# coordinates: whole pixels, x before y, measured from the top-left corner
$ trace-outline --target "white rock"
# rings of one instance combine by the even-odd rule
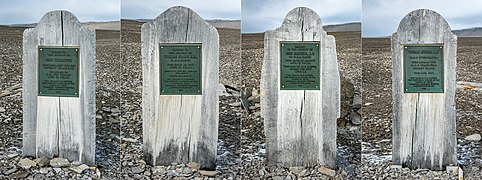
[[[482,137],[481,136],[480,134],[472,134],[474,135],[467,136],[465,139],[465,140],[472,141],[480,141]]]
[[[75,172],[80,174],[81,173],[85,170],[90,168],[88,167],[90,166],[88,166],[84,164],[80,164],[82,165],[72,167],[69,169]]]
[[[66,159],[60,158],[52,158],[54,159],[50,160],[50,165],[55,168],[66,167],[70,166],[70,162]]]
[[[19,166],[25,169],[31,169],[29,168],[33,167],[37,165],[37,163],[33,161],[28,158],[24,158],[19,161]]]

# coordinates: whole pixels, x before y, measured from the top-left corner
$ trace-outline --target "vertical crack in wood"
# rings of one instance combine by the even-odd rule
[[[189,42],[188,41],[189,27],[191,16],[191,10],[188,10],[187,15],[186,31],[185,36],[185,43]]]
[[[62,118],[61,117],[61,112],[60,97],[58,97],[58,109],[57,126],[57,137],[58,141],[57,150],[58,155],[60,156],[61,150],[61,128],[60,130]],[[64,30],[63,21],[64,21],[63,17],[64,11],[60,11],[60,15],[61,33],[61,45],[64,46]]]
[[[304,23],[303,12],[301,8],[300,7],[299,17],[300,15],[301,23],[301,41],[304,41]]]
[[[415,137],[415,133],[417,133],[417,127],[416,129],[417,125],[418,113],[418,108],[419,108],[418,106],[420,98],[420,93],[417,93],[417,99],[415,105],[416,105],[415,110],[415,117],[413,130],[412,135],[411,141],[412,143],[411,150],[412,148],[411,153],[411,158],[413,159],[409,160],[412,162],[410,163],[413,168],[414,165],[414,146],[415,138],[418,138],[416,137]]]

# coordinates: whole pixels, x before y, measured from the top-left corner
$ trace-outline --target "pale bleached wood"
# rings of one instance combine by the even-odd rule
[[[457,38],[451,31],[450,27],[443,17],[433,11],[425,9],[422,9],[413,11],[404,17],[400,23],[397,32],[392,35],[392,51],[393,69],[392,74],[393,108],[394,117],[393,122],[393,164],[400,164],[413,168],[426,168],[436,170],[443,170],[447,165],[456,164],[456,149],[455,92],[456,44]],[[443,44],[444,48],[444,93],[404,93],[403,86],[403,44]]]
[[[273,31],[267,31],[265,35],[265,49],[261,79],[261,115],[264,120],[267,149],[267,160],[269,165],[292,166],[306,166],[323,165],[333,168],[335,167],[336,153],[336,119],[338,118],[340,109],[339,74],[336,55],[335,37],[326,34],[322,27],[320,17],[309,8],[300,7],[292,10],[286,16],[282,26]],[[279,67],[280,59],[279,45],[280,41],[320,41],[320,76],[321,90],[279,90]]]
[[[24,32],[24,55],[23,59],[24,63],[23,89],[24,111],[24,154],[30,156],[42,156],[44,155],[49,157],[58,156],[66,158],[72,161],[76,160],[91,165],[95,164],[95,57],[95,31],[82,28],[80,23],[74,15],[66,11],[52,11],[43,16],[36,28],[28,29]],[[79,71],[79,97],[57,97],[37,96],[38,92],[37,75],[38,59],[37,46],[75,46],[80,48]]]
[[[218,133],[219,106],[218,104],[219,98],[217,94],[219,60],[219,39],[217,30],[206,22],[193,11],[187,7],[176,6],[168,9],[151,22],[144,24],[141,31],[143,76],[142,109],[143,125],[143,139],[144,157],[150,165],[167,165],[173,162],[183,163],[194,162],[200,163],[202,167],[214,168]],[[202,43],[202,95],[159,95],[159,47],[159,43]]]

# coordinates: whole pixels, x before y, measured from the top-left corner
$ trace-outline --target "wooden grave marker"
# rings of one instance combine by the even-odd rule
[[[219,36],[216,28],[209,24],[192,10],[181,6],[176,6],[168,9],[151,22],[145,23],[141,28],[143,81],[142,104],[143,132],[143,143],[144,157],[149,164],[156,165],[168,165],[173,162],[182,163],[195,162],[199,163],[201,167],[215,169],[215,164],[218,134],[219,100],[217,89],[218,85],[219,51]]]
[[[442,16],[435,12],[427,9],[420,9],[411,12],[405,16],[399,24],[397,32],[391,36],[393,68],[392,74],[393,112],[393,151],[392,158],[393,164],[402,165],[413,169],[424,168],[435,170],[442,170],[449,165],[456,165],[456,144],[456,116],[455,105],[457,36],[452,33],[449,25]]]
[[[57,156],[65,158],[71,161],[80,161],[89,165],[95,165],[95,104],[96,68],[95,59],[96,45],[95,30],[83,28],[75,16],[71,12],[58,10],[49,12],[45,14],[35,28],[25,29],[23,37],[23,153],[28,156],[46,156],[50,158]]]
[[[326,34],[322,27],[321,20],[317,13],[308,8],[299,7],[292,10],[287,14],[281,27],[265,33],[265,49],[261,79],[261,116],[264,120],[267,151],[267,161],[269,165],[278,165],[286,167],[295,166],[309,166],[322,165],[332,168],[336,167],[336,120],[340,114],[340,79],[336,54],[335,37]]]

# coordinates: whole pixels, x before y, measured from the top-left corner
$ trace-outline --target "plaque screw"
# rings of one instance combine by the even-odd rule
[[[283,85],[282,87],[284,88],[286,86]]]
[[[163,46],[159,47],[162,48],[163,48]]]
[[[199,49],[201,47],[198,46],[197,48]]]
[[[200,92],[200,90],[197,91]]]
[[[41,52],[43,49],[40,49]]]
[[[284,44],[280,44],[283,46],[284,46]]]

